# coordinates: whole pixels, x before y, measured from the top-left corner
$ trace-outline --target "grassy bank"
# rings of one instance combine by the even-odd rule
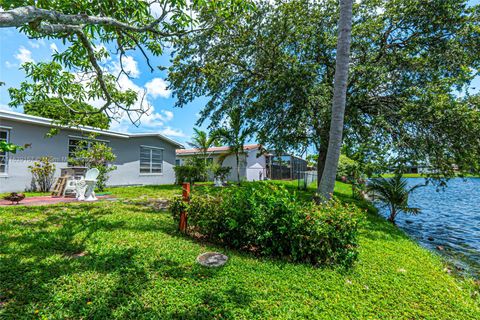
[[[178,234],[169,213],[158,211],[141,201],[137,204],[118,201],[89,204],[74,204],[45,207],[16,207],[0,208],[0,319],[36,318],[61,319],[65,318],[200,319],[229,318],[233,319],[310,318],[334,319],[389,318],[474,319],[480,317],[480,308],[471,284],[456,279],[446,273],[440,257],[421,248],[402,232],[374,214],[369,212],[361,231],[359,259],[354,268],[348,271],[318,268],[271,259],[258,259],[253,256],[193,241]],[[121,198],[157,198],[170,197],[181,192],[179,187],[169,186],[116,188],[108,190]],[[226,266],[220,269],[205,269],[195,264],[196,255],[206,251],[224,251],[230,259]],[[336,194],[345,201],[351,201],[349,185],[337,184]],[[309,196],[310,190],[303,193],[306,200]],[[194,192],[201,192],[201,187]]]

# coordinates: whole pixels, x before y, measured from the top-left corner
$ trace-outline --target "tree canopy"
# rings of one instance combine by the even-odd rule
[[[435,177],[453,174],[453,162],[463,172],[477,170],[480,157],[478,107],[468,95],[467,89],[480,67],[479,51],[480,11],[478,6],[468,7],[466,0],[404,1],[365,0],[354,4],[350,73],[347,90],[344,144],[351,158],[363,162],[375,162],[385,168],[405,164],[423,163],[431,166]],[[240,106],[249,126],[256,130],[261,143],[285,150],[292,149],[301,150],[313,144],[319,152],[318,167],[321,174],[328,144],[328,137],[335,68],[338,10],[338,1],[291,0],[287,1],[260,1],[256,10],[237,15],[234,22],[235,28],[214,28],[183,37],[176,44],[176,54],[169,78],[178,101],[177,105],[182,106],[198,96],[210,97],[199,122],[210,117],[213,126],[221,122],[233,105]],[[200,21],[223,23],[208,14],[198,16]]]
[[[214,133],[210,133],[210,134],[206,132],[196,128],[194,128],[194,134],[190,142],[188,142],[189,145],[194,148],[199,149],[203,158],[204,158],[205,164],[207,163],[207,159],[209,155],[209,153],[208,149],[216,145],[217,143],[217,137]]]
[[[192,1],[180,0],[154,0],[148,1],[126,0],[120,1],[100,0],[29,1],[23,0],[0,1],[0,28],[15,28],[33,39],[59,39],[66,45],[65,51],[53,53],[52,61],[35,63],[31,62],[22,65],[28,80],[21,83],[20,88],[9,88],[11,99],[10,105],[15,106],[41,101],[53,96],[62,100],[69,99],[72,103],[64,103],[75,113],[85,113],[73,108],[91,100],[102,101],[102,106],[94,112],[104,112],[110,117],[115,117],[126,112],[132,121],[137,124],[142,114],[151,111],[143,93],[119,86],[118,79],[122,76],[130,76],[123,64],[123,58],[133,51],[141,52],[152,73],[157,67],[151,64],[150,55],[162,55],[166,46],[177,38],[211,27],[208,22],[198,22],[195,18],[196,12],[208,13],[214,11],[218,18],[226,20],[238,11],[250,8],[251,4],[241,0],[217,0],[213,1],[199,0]],[[119,71],[114,73],[103,65],[112,55],[118,55]]]
[[[67,100],[65,102],[60,100],[59,98],[49,98],[44,100],[27,103],[24,107],[24,113],[26,114],[43,117],[55,120],[60,122],[60,124],[79,125],[84,125],[104,129],[109,129],[110,119],[103,113],[97,113],[96,108],[84,102],[80,103]],[[72,109],[80,111],[79,113],[73,112]],[[65,103],[70,104],[72,107],[68,107]]]

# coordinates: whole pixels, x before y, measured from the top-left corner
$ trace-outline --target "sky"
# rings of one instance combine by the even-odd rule
[[[136,127],[125,117],[118,122],[114,121],[111,125],[111,130],[134,133],[139,132],[157,132],[165,135],[181,143],[185,143],[189,141],[201,110],[208,100],[206,97],[199,98],[182,108],[174,107],[175,99],[167,88],[166,72],[158,69],[151,73],[145,60],[138,52],[131,52],[122,62],[130,72],[131,79],[124,77],[120,80],[123,86],[137,90],[146,90],[148,102],[154,107],[149,114],[142,117],[140,125]],[[35,40],[29,39],[23,34],[12,28],[0,28],[0,81],[6,82],[4,86],[0,86],[0,109],[12,110],[8,105],[10,99],[7,89],[11,87],[18,87],[21,82],[25,80],[25,74],[20,68],[22,63],[30,61],[50,61],[52,52],[56,50],[62,50],[63,46],[60,41],[52,40]],[[152,65],[169,66],[170,57],[170,51],[166,50],[164,55],[157,57],[150,55]],[[114,70],[118,67],[118,57],[112,54],[112,59],[105,62],[105,66]],[[480,88],[480,78],[477,78],[472,85],[472,87]],[[470,4],[479,4],[480,0],[471,0]],[[22,112],[22,108],[16,108],[12,111]]]

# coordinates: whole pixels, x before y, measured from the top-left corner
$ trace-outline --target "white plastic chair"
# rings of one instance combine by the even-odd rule
[[[65,187],[63,191],[63,196],[64,198],[67,194],[74,193],[76,194],[76,184],[78,180],[75,180],[75,177],[68,176],[67,181]]]
[[[99,170],[95,168],[90,168],[86,173],[84,178],[76,182],[76,187],[77,199],[80,201],[96,201],[97,199],[94,191],[97,180],[99,174]]]

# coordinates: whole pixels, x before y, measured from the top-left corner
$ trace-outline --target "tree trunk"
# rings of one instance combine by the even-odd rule
[[[397,224],[395,223],[396,215],[397,215],[396,208],[392,206],[390,209],[390,215],[388,219],[392,224]]]
[[[239,156],[238,152],[235,153],[236,157],[236,161],[237,177],[237,182],[239,186],[241,182],[240,181],[240,169],[239,160]]]
[[[328,149],[323,173],[318,192],[325,199],[330,199],[334,191],[335,181],[342,141],[346,100],[347,82],[348,78],[350,47],[351,39],[352,17],[352,12],[353,0],[340,0],[340,16],[338,24],[338,33],[334,91],[332,106],[332,114],[330,128]]]
[[[317,189],[318,189],[320,185],[321,177],[322,177],[325,165],[325,161],[327,152],[327,147],[320,147],[319,152],[318,150],[317,167]],[[327,144],[322,144],[325,145]]]

